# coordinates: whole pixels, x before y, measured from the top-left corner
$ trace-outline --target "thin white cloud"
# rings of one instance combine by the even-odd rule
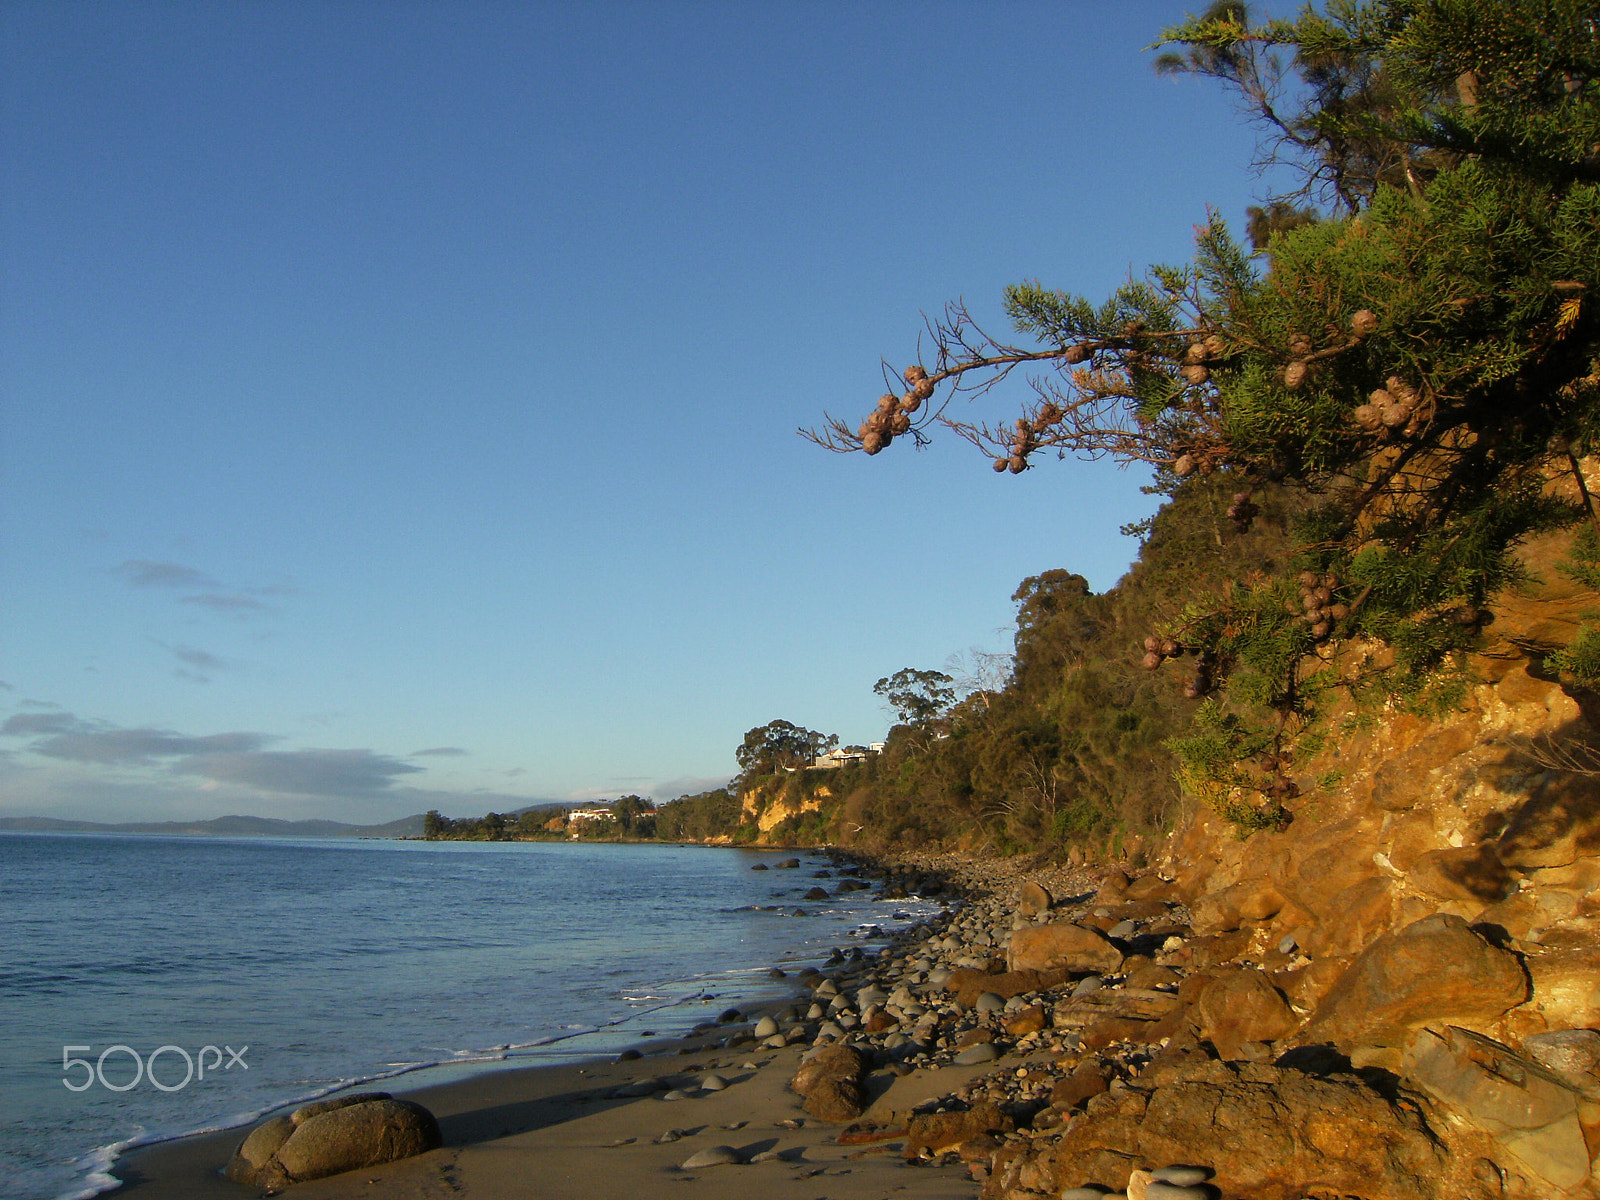
[[[131,559],[120,564],[112,570],[123,577],[133,587],[212,588],[219,586],[214,579],[195,569],[174,562],[139,559]]]
[[[469,752],[461,747],[445,746],[415,751],[408,757],[452,757],[467,756]]]
[[[270,607],[249,595],[241,593],[230,593],[209,592],[196,595],[181,597],[180,603],[195,605],[226,615],[238,617],[245,617],[273,611]]]

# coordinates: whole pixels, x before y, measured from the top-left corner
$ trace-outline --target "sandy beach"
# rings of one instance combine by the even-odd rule
[[[979,1187],[960,1166],[907,1165],[903,1137],[863,1146],[838,1144],[841,1126],[817,1121],[803,1113],[801,1097],[787,1089],[802,1048],[751,1051],[749,1046],[710,1053],[653,1055],[627,1062],[503,1070],[442,1086],[393,1093],[422,1103],[439,1117],[445,1145],[412,1159],[296,1185],[291,1194],[309,1200],[382,1196],[410,1200],[539,1196],[555,1200],[672,1194],[677,1183],[702,1200],[721,1200],[758,1194],[777,1200],[854,1200],[900,1194],[931,1199],[975,1196]],[[245,1131],[235,1130],[158,1145],[136,1154],[119,1168],[125,1194],[176,1200],[235,1200],[253,1193],[218,1173]],[[945,1067],[900,1077],[877,1071],[868,1079],[876,1113],[903,1111],[940,1097],[990,1067]],[[711,1071],[725,1078],[728,1088],[670,1102],[656,1096],[615,1098],[617,1089],[657,1077],[689,1089]],[[747,1163],[685,1171],[682,1166],[695,1152],[713,1146],[730,1146]],[[767,1150],[778,1153],[771,1161],[747,1162]],[[673,1130],[679,1138],[661,1142]]]
[[[867,1106],[861,1120],[882,1126],[883,1140],[840,1144],[845,1123],[821,1121],[803,1111],[804,1098],[788,1087],[819,1026],[813,1015],[806,1034],[778,1048],[753,1039],[749,1031],[760,1016],[784,1007],[771,1003],[716,1031],[642,1047],[642,1056],[577,1064],[496,1069],[435,1086],[389,1089],[393,1095],[423,1104],[439,1119],[444,1145],[414,1158],[295,1185],[289,1192],[303,1200],[378,1196],[408,1198],[541,1196],[553,1200],[671,1194],[678,1183],[700,1200],[762,1195],[775,1200],[863,1200],[903,1194],[928,1200],[976,1196],[981,1184],[956,1155],[907,1160],[903,1129],[913,1109],[928,1109],[976,1079],[997,1072],[1048,1071],[1052,1048],[1047,1042],[1006,1055],[1004,1061],[954,1066],[949,1057],[911,1062],[880,1055],[861,1083]],[[260,1192],[224,1179],[221,1170],[250,1127],[165,1142],[133,1152],[114,1169],[127,1194],[158,1200],[234,1200]],[[845,960],[806,981],[796,977],[794,1006],[801,1014],[827,991],[811,992],[825,976],[848,988],[915,953],[941,932],[942,921],[881,952]],[[718,1146],[732,1148],[740,1163],[695,1169],[682,1167],[696,1152]],[[699,1087],[709,1074],[727,1083],[721,1091]]]

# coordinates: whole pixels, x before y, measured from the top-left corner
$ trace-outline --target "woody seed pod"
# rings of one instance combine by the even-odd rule
[[[1210,374],[1209,369],[1203,364],[1190,364],[1182,367],[1180,373],[1189,384],[1197,386],[1205,383],[1209,380]]]
[[[919,400],[925,400],[930,398],[934,393],[936,389],[935,385],[932,381],[925,378],[915,380],[910,392]]]
[[[1396,404],[1382,410],[1381,414],[1382,424],[1391,429],[1396,429],[1402,427],[1409,421],[1411,414],[1410,408],[1402,404]]]
[[[1211,353],[1205,342],[1194,342],[1188,346],[1185,356],[1185,361],[1190,364],[1203,364],[1211,357]]]
[[[901,399],[900,404],[901,411],[905,413],[914,413],[921,407],[921,399],[913,392],[906,393]]]
[[[905,370],[904,375],[905,381],[909,384],[915,384],[927,378],[927,371],[920,365],[912,365]]]
[[[1299,584],[1304,588],[1308,588],[1316,586],[1319,581],[1317,576],[1309,570],[1305,570],[1300,573],[1298,577]]]
[[[882,433],[888,429],[890,415],[887,411],[879,409],[868,416],[866,426],[870,432]]]
[[[1321,604],[1326,604],[1331,602],[1332,596],[1331,589],[1324,585],[1320,585],[1312,589],[1311,593],[1317,600]]]
[[[1224,357],[1227,347],[1225,342],[1219,335],[1213,334],[1207,337],[1203,343],[1212,359]]]
[[[899,397],[886,393],[880,397],[877,407],[880,411],[888,412],[893,410],[899,405]]]
[[[895,434],[902,434],[908,431],[910,427],[910,416],[904,412],[898,412],[891,418],[889,427],[891,432]]]
[[[1354,314],[1351,324],[1353,335],[1358,338],[1364,338],[1376,331],[1379,322],[1377,316],[1371,310],[1363,309]]]
[[[1151,636],[1146,637],[1143,644],[1146,651],[1155,652],[1160,648],[1161,640],[1152,634]]]
[[[880,452],[888,442],[885,435],[876,431],[868,432],[862,443],[862,449],[869,455],[874,455]]]
[[[1381,422],[1380,410],[1371,403],[1359,405],[1352,413],[1352,417],[1358,425],[1367,430],[1375,429]]]
[[[993,470],[998,473],[1006,471],[1009,464],[1007,458],[996,458],[993,463]]]
[[[864,440],[871,431],[871,427],[868,423],[864,423],[858,427],[856,434],[858,440]]]
[[[1182,478],[1192,473],[1195,468],[1193,456],[1184,453],[1174,462],[1172,467],[1173,473]]]
[[[1147,670],[1154,670],[1159,669],[1162,664],[1162,658],[1160,654],[1154,651],[1149,651],[1141,660],[1141,666]]]
[[[1061,408],[1053,402],[1048,402],[1040,408],[1038,416],[1048,425],[1054,424],[1060,421],[1063,415]]]
[[[1349,606],[1343,603],[1338,603],[1331,606],[1328,611],[1331,618],[1337,621],[1344,621],[1350,614],[1350,610]]]
[[[1329,636],[1331,629],[1331,625],[1324,621],[1321,621],[1311,626],[1311,630],[1312,636],[1318,640],[1322,640]]]
[[[1019,474],[1026,469],[1026,459],[1021,455],[1013,454],[1008,461],[1008,467],[1011,473],[1015,474]]]
[[[1290,353],[1298,357],[1310,354],[1313,349],[1313,343],[1309,336],[1303,333],[1292,333],[1287,341]]]
[[[1285,369],[1283,378],[1285,386],[1291,390],[1296,390],[1303,386],[1308,373],[1308,367],[1304,361],[1297,360],[1288,364]]]
[[[1077,344],[1067,348],[1063,354],[1064,361],[1074,365],[1084,363],[1089,357],[1089,352],[1086,346],[1082,344]]]
[[[1179,647],[1175,640],[1169,638],[1162,641],[1159,648],[1163,656],[1169,657],[1176,656],[1179,652]]]
[[[1339,583],[1337,575],[1331,572],[1327,572],[1322,575],[1319,581],[1322,586],[1329,589],[1337,587]]]

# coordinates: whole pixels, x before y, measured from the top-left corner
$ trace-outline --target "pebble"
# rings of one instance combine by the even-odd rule
[[[679,1165],[686,1170],[704,1168],[721,1165],[736,1165],[742,1162],[740,1155],[731,1147],[724,1145],[703,1148]]]
[[[774,1161],[782,1161],[784,1157],[784,1153],[776,1149],[771,1149],[755,1154],[749,1161],[753,1164]]]
[[[995,992],[985,992],[978,996],[975,1005],[976,1012],[985,1013],[1000,1012],[1005,1010],[1006,1001]]]
[[[770,1016],[763,1016],[756,1024],[753,1030],[754,1036],[758,1039],[765,1039],[779,1032],[778,1023]]]
[[[976,1065],[994,1061],[999,1057],[998,1050],[993,1043],[980,1043],[964,1048],[956,1054],[953,1061],[956,1065]]]
[[[729,1085],[726,1079],[720,1075],[715,1073],[706,1075],[700,1082],[701,1091],[714,1092],[725,1090]]]
[[[659,1136],[656,1140],[656,1144],[668,1144],[680,1140],[684,1135],[684,1131],[679,1129],[669,1129]]]
[[[689,1099],[689,1093],[681,1089],[671,1089],[660,1096],[661,1101],[679,1101]]]
[[[1151,1178],[1155,1182],[1183,1187],[1191,1187],[1205,1183],[1213,1173],[1208,1167],[1181,1165],[1171,1165],[1159,1168],[1151,1172]]]
[[[1145,1190],[1145,1200],[1208,1200],[1212,1193],[1209,1189],[1203,1186],[1185,1186],[1157,1181],[1149,1183]]]

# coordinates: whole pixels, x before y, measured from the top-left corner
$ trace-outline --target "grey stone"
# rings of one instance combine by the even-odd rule
[[[1184,1187],[1192,1187],[1206,1182],[1214,1174],[1210,1168],[1200,1166],[1180,1165],[1171,1165],[1152,1170],[1152,1181]]]
[[[974,1006],[977,1012],[987,1013],[1004,1011],[1006,1004],[1006,1000],[994,992],[986,992],[979,995]]]
[[[770,1016],[763,1016],[755,1025],[753,1031],[755,1037],[759,1039],[769,1038],[779,1031],[778,1023]]]
[[[743,1161],[737,1151],[725,1144],[704,1148],[692,1155],[681,1164],[681,1169],[689,1170],[724,1165],[738,1165]]]
[[[689,1093],[681,1089],[671,1089],[660,1096],[661,1101],[679,1101],[689,1099]]]
[[[997,1048],[991,1043],[980,1043],[965,1048],[956,1054],[953,1060],[955,1065],[976,1065],[994,1061],[1000,1056]]]
[[[720,1075],[715,1073],[706,1075],[700,1082],[701,1091],[715,1092],[725,1090],[729,1085],[726,1079]]]
[[[1074,986],[1071,995],[1075,998],[1087,995],[1102,989],[1104,985],[1100,975],[1089,975],[1082,979]]]
[[[1597,1081],[1591,1078],[1600,1066],[1600,1033],[1590,1029],[1566,1029],[1531,1035],[1522,1040],[1522,1048],[1532,1058],[1547,1068],[1566,1078],[1592,1084]]]

